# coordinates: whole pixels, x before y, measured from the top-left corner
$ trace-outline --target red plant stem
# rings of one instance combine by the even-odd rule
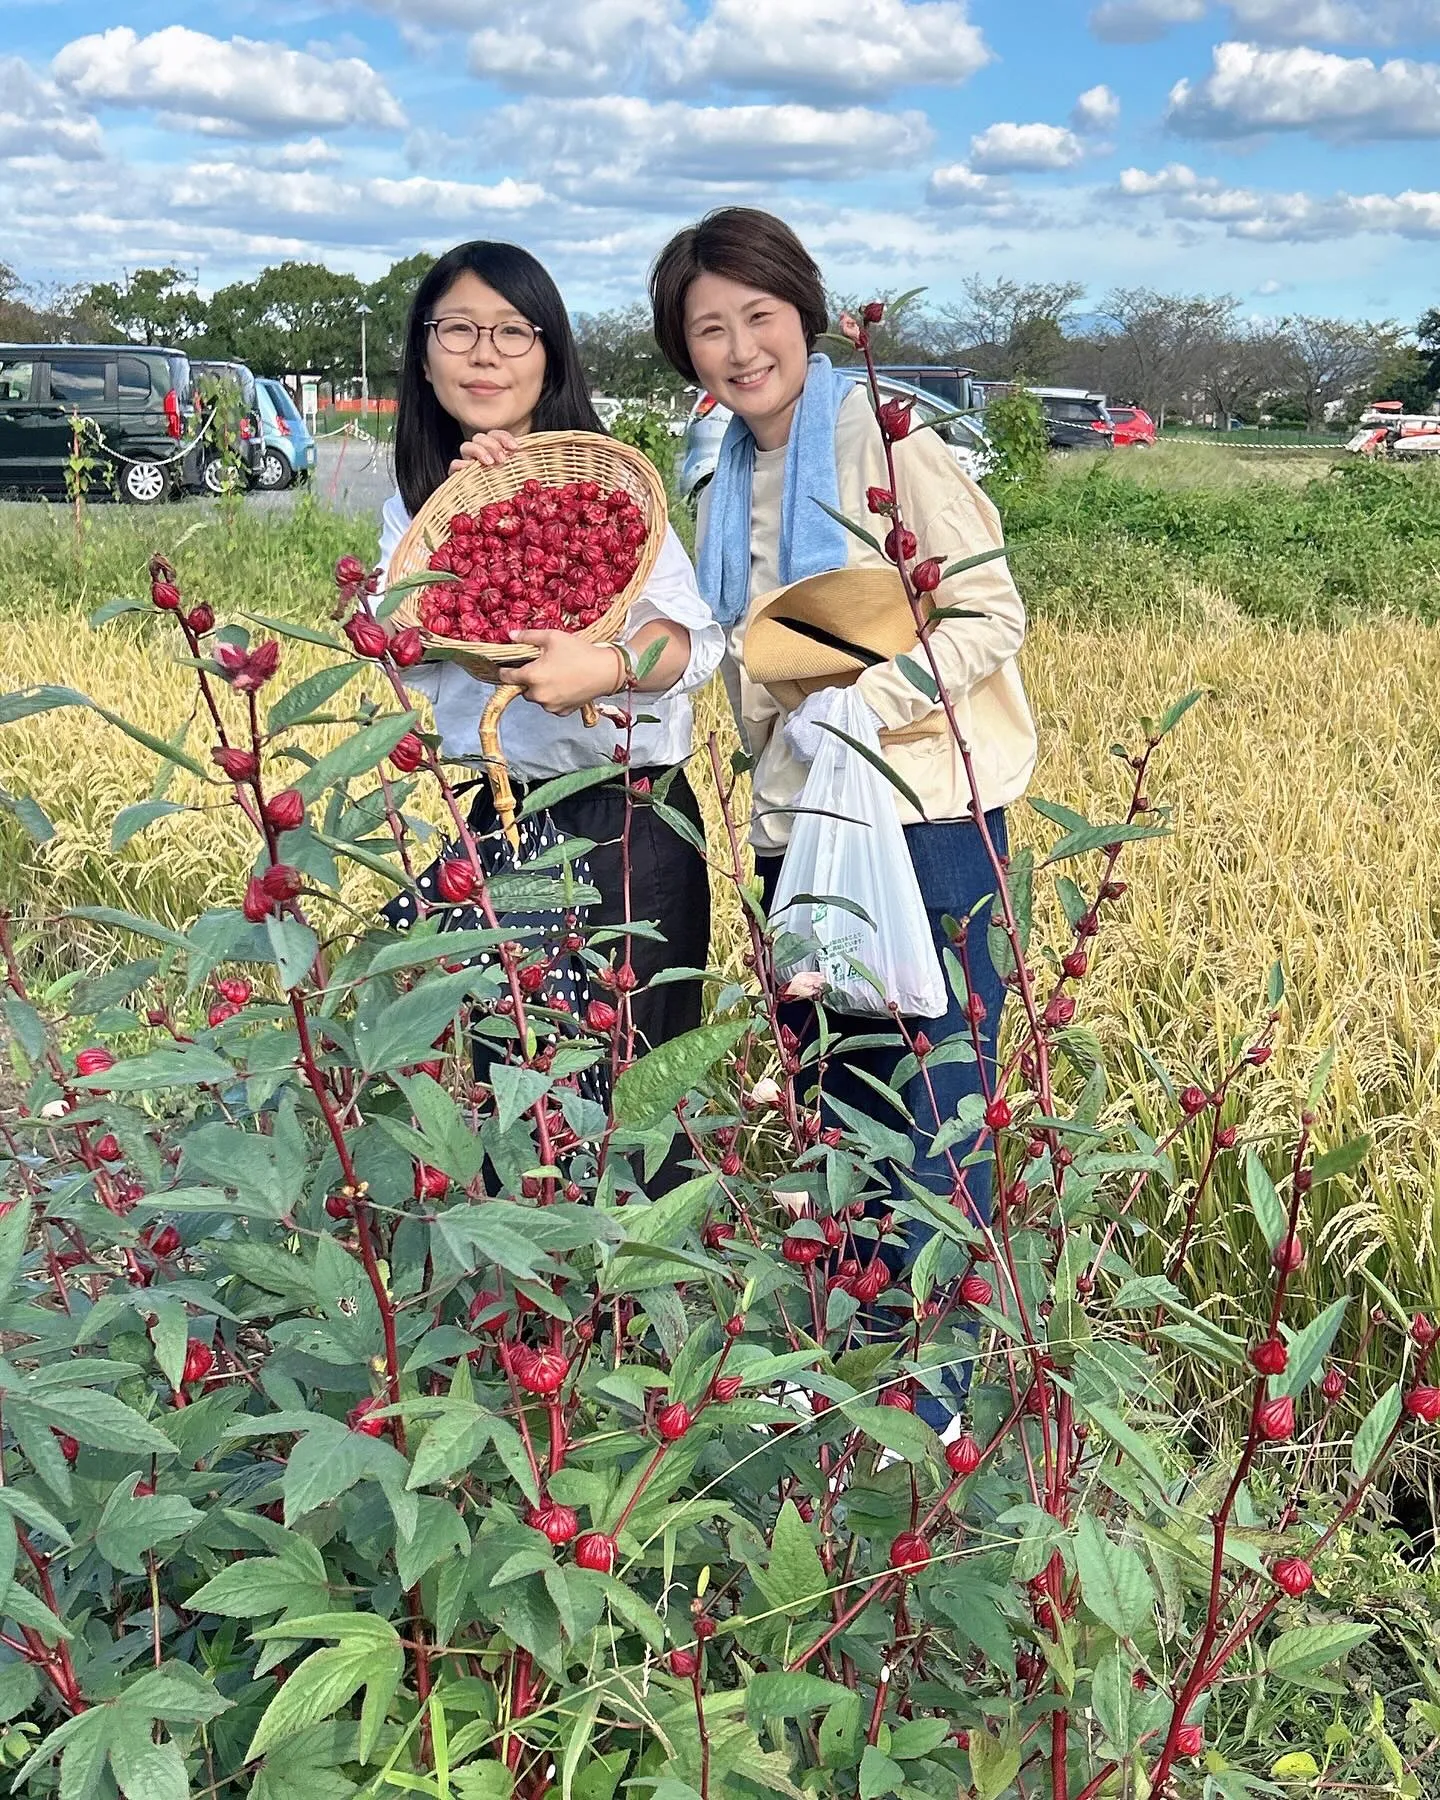
[[[704,1653],[702,1648],[697,1655],[697,1665],[692,1678],[692,1686],[701,1751],[700,1790],[701,1800],[710,1800],[710,1780],[711,1746],[705,1714],[702,1680],[704,1665]]]
[[[88,1704],[83,1697],[68,1645],[62,1636],[52,1651],[36,1636],[33,1647],[40,1653],[32,1657],[50,1678],[72,1713],[86,1710]],[[45,1605],[59,1623],[62,1617],[49,1571],[49,1558],[36,1550],[25,1527],[16,1519],[15,1528],[17,1541],[34,1568]],[[22,1628],[27,1641],[32,1640],[32,1630]]]

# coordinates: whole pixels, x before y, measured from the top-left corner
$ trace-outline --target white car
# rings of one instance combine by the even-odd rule
[[[941,398],[922,389],[881,375],[878,381],[882,397],[912,401],[917,422],[944,420],[937,428],[961,468],[976,481],[982,480],[993,465],[994,452],[977,414],[954,415]],[[702,393],[693,406],[685,433],[684,452],[677,479],[680,495],[693,503],[713,475],[721,441],[733,414],[707,393]],[[836,371],[860,384],[866,380],[865,368],[857,365]]]

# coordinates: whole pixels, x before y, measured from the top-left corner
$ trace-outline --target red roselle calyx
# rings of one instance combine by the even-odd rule
[[[894,512],[895,498],[893,491],[877,487],[869,487],[866,492],[866,502],[869,512],[876,515],[889,516]]]
[[[436,1200],[443,1198],[449,1190],[450,1178],[443,1170],[418,1162],[413,1166],[413,1190],[415,1199]]]
[[[685,1648],[678,1648],[669,1653],[668,1662],[670,1671],[674,1676],[685,1679],[693,1677],[698,1670],[699,1660],[695,1651]]]
[[[1272,1442],[1283,1442],[1293,1438],[1295,1427],[1295,1413],[1293,1397],[1287,1395],[1272,1398],[1262,1403],[1257,1412],[1257,1423],[1262,1438]],[[1435,1390],[1437,1397],[1437,1416],[1440,1416],[1440,1390]]]
[[[75,1066],[77,1075],[87,1077],[106,1072],[115,1066],[116,1057],[104,1046],[93,1046],[82,1050],[76,1055]]]
[[[517,1381],[530,1392],[547,1396],[558,1391],[569,1374],[570,1363],[563,1353],[550,1347],[536,1349],[522,1348],[514,1353],[511,1362]]]
[[[1301,1597],[1312,1587],[1314,1578],[1310,1564],[1302,1558],[1296,1557],[1278,1558],[1272,1565],[1271,1572],[1276,1584],[1291,1598]]]
[[[215,615],[213,609],[207,604],[203,603],[191,609],[185,616],[185,621],[191,631],[198,637],[206,636],[213,630],[215,623]]]
[[[907,528],[895,527],[886,535],[883,546],[885,555],[894,563],[907,562],[914,557],[918,548],[918,541],[914,533]]]
[[[612,1571],[617,1553],[616,1540],[607,1534],[599,1532],[588,1532],[576,1541],[574,1555],[577,1566],[594,1571],[608,1573]]]
[[[469,1321],[475,1329],[496,1336],[503,1331],[511,1316],[509,1308],[505,1306],[503,1294],[491,1291],[482,1291],[476,1295],[469,1307]]]
[[[1410,1334],[1414,1343],[1421,1349],[1427,1349],[1436,1341],[1437,1331],[1435,1326],[1425,1314],[1416,1314],[1412,1320]]]
[[[866,325],[877,325],[883,321],[885,309],[884,303],[879,301],[866,302],[862,309],[862,319]]]
[[[239,1013],[240,1008],[232,1003],[223,1000],[213,1005],[208,1009],[207,1018],[207,1023],[210,1028],[216,1028]]]
[[[327,1196],[324,1203],[324,1209],[328,1216],[337,1220],[345,1220],[353,1216],[354,1204],[350,1196],[337,1192]]]
[[[1088,954],[1083,950],[1073,950],[1062,959],[1062,969],[1066,977],[1077,980],[1082,979],[1088,971]]]
[[[918,593],[933,593],[940,584],[942,576],[942,568],[938,559],[930,558],[917,564],[911,572],[911,582]]]
[[[1002,1096],[996,1096],[990,1101],[985,1110],[984,1117],[985,1124],[990,1131],[995,1132],[1008,1128],[1013,1120],[1012,1110],[1007,1100]]]
[[[972,1271],[961,1280],[959,1292],[961,1300],[970,1305],[989,1305],[993,1297],[993,1288],[991,1283],[984,1277]]]
[[[356,653],[367,658],[379,659],[386,654],[389,642],[384,628],[366,614],[356,614],[342,627]]]
[[[220,745],[212,749],[211,758],[232,782],[253,782],[259,774],[259,760],[253,751],[236,747]]]
[[[918,1532],[908,1531],[899,1534],[891,1544],[890,1563],[892,1568],[913,1572],[923,1569],[930,1559],[930,1547],[925,1537]]]
[[[531,1507],[526,1515],[525,1523],[545,1535],[552,1544],[558,1545],[569,1541],[578,1532],[578,1516],[572,1508],[547,1499],[536,1506]]]
[[[424,653],[424,644],[419,631],[413,627],[406,627],[397,632],[391,642],[390,648],[392,657],[398,667],[407,668],[420,662]]]
[[[424,745],[419,736],[412,732],[403,736],[390,752],[390,760],[394,767],[402,773],[410,773],[420,766],[424,758]]]
[[[1176,1735],[1176,1749],[1179,1755],[1186,1757],[1197,1757],[1203,1754],[1205,1746],[1205,1735],[1203,1726],[1198,1724],[1189,1724],[1180,1728]]]
[[[618,1013],[615,1007],[608,1002],[596,999],[589,1002],[584,1017],[585,1026],[590,1030],[599,1033],[608,1033],[613,1031],[618,1021]]]
[[[1215,1143],[1218,1148],[1225,1150],[1233,1149],[1237,1141],[1238,1133],[1237,1127],[1233,1125],[1219,1127],[1215,1133]]]
[[[1250,1360],[1253,1367],[1263,1376],[1274,1376],[1283,1373],[1288,1365],[1288,1349],[1280,1339],[1271,1338],[1257,1344],[1250,1350]]]
[[[106,1133],[94,1143],[95,1154],[103,1161],[117,1161],[121,1159],[122,1149],[117,1138],[112,1133]]]
[[[385,1401],[377,1396],[359,1402],[347,1415],[346,1424],[352,1432],[375,1437],[382,1435],[385,1429],[385,1421],[373,1415],[385,1405]]]
[[[298,869],[288,863],[278,862],[266,869],[260,878],[262,888],[271,899],[279,903],[287,902],[297,897],[301,890],[302,882]]]
[[[1204,1111],[1210,1102],[1204,1089],[1194,1084],[1184,1087],[1179,1096],[1180,1106],[1187,1117],[1193,1117]]]
[[[275,674],[280,662],[280,648],[278,640],[266,640],[249,650],[234,644],[220,644],[215,653],[220,672],[236,692],[254,693]]]
[[[275,912],[275,903],[259,878],[253,878],[248,882],[242,904],[242,911],[246,919],[253,923],[261,922]]]
[[[210,1345],[201,1339],[187,1339],[186,1351],[182,1373],[182,1382],[189,1383],[202,1380],[210,1373],[215,1361],[214,1353]]]
[[[157,580],[152,582],[152,603],[158,610],[177,611],[182,603],[180,591],[175,584],[167,580]]]
[[[1278,1244],[1272,1254],[1272,1265],[1279,1273],[1292,1274],[1303,1268],[1306,1260],[1304,1248],[1298,1234],[1290,1234]]]
[[[682,1402],[675,1402],[662,1409],[657,1416],[656,1423],[659,1434],[664,1441],[670,1442],[676,1441],[687,1433],[691,1426],[692,1420],[688,1407]]]
[[[882,403],[877,410],[877,417],[883,434],[890,441],[902,439],[907,436],[911,428],[912,420],[909,404],[893,398]]]
[[[1325,1399],[1333,1403],[1342,1398],[1346,1390],[1346,1378],[1343,1372],[1337,1368],[1330,1368],[1321,1381],[1321,1392]]]
[[[953,1473],[962,1477],[970,1475],[979,1467],[983,1453],[977,1440],[971,1434],[967,1433],[946,1446],[946,1462]]]
[[[241,977],[219,978],[216,983],[216,989],[226,1002],[238,1008],[247,1004],[251,997],[252,991],[251,982]]]
[[[458,859],[448,859],[440,863],[436,879],[436,884],[442,898],[452,904],[462,903],[470,898],[476,888],[474,872],[469,862]]]
[[[335,565],[334,576],[337,587],[352,591],[367,582],[369,573],[365,565],[352,555],[341,556]]]
[[[718,1376],[712,1381],[710,1391],[713,1400],[722,1404],[732,1402],[742,1391],[744,1383],[744,1376],[737,1375]]]
[[[1440,1387],[1426,1385],[1413,1388],[1404,1395],[1404,1409],[1407,1414],[1431,1425],[1440,1420]]]
[[[297,829],[305,818],[306,808],[303,797],[297,788],[292,787],[283,790],[270,798],[265,804],[264,815],[266,822],[278,833]]]
[[[804,1267],[812,1264],[825,1254],[827,1247],[822,1237],[813,1237],[797,1232],[787,1233],[782,1242],[782,1253],[785,1259],[798,1266]]]

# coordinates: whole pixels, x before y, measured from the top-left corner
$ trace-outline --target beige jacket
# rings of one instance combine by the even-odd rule
[[[1025,612],[1005,559],[997,559],[942,583],[935,604],[982,612],[983,618],[946,620],[930,638],[961,731],[970,749],[984,809],[1010,805],[1025,793],[1036,757],[1036,732],[1016,661],[1025,633]],[[963,764],[939,703],[928,700],[893,661],[863,671],[856,686],[882,722],[881,743],[887,759],[918,796],[930,821],[967,817],[971,800]],[[994,504],[958,466],[934,429],[918,429],[894,447],[902,516],[919,539],[919,554],[951,562],[1004,543]],[[789,840],[790,817],[809,768],[791,756],[782,731],[788,713],[768,690],[748,681],[742,663],[745,624],[743,619],[728,632],[727,685],[751,752],[756,756],[751,840],[759,854],[780,854]],[[866,511],[866,489],[889,486],[882,439],[866,391],[858,387],[841,405],[835,427],[840,511],[879,538],[885,524]],[[758,453],[752,503],[751,600],[778,587],[778,541],[784,450]],[[848,565],[883,565],[884,558],[848,533]],[[919,815],[896,793],[903,822],[914,823]],[[702,498],[699,528],[703,538],[707,512]]]

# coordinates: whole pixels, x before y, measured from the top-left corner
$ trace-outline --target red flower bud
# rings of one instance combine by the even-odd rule
[[[1413,1342],[1421,1349],[1427,1349],[1436,1341],[1437,1331],[1435,1325],[1423,1314],[1417,1313],[1412,1320],[1410,1331]]]
[[[711,1397],[718,1403],[727,1404],[733,1401],[743,1389],[744,1377],[739,1375],[717,1376],[711,1383]]]
[[[1088,954],[1083,950],[1078,949],[1068,953],[1062,960],[1062,970],[1067,977],[1077,980],[1082,979],[1088,971]]]
[[[1330,1368],[1321,1381],[1321,1392],[1326,1400],[1333,1403],[1341,1399],[1346,1391],[1346,1377],[1339,1368]]]
[[[89,1077],[106,1072],[115,1066],[116,1058],[108,1049],[102,1046],[94,1046],[80,1050],[76,1057],[75,1065],[77,1076]]]
[[[353,1216],[353,1200],[347,1195],[337,1192],[327,1196],[324,1203],[324,1209],[328,1216],[336,1220],[345,1220]]]
[[[377,659],[385,656],[388,646],[388,640],[384,627],[364,613],[356,613],[342,628],[357,654],[368,658]]]
[[[512,1356],[512,1365],[517,1380],[522,1387],[535,1394],[547,1396],[558,1391],[569,1374],[570,1363],[563,1353],[548,1346],[537,1349],[521,1349]]]
[[[892,1543],[890,1551],[890,1567],[915,1572],[924,1568],[930,1559],[930,1548],[927,1540],[919,1532],[907,1531],[899,1534]]]
[[[593,1571],[609,1573],[613,1568],[617,1552],[616,1540],[607,1534],[599,1532],[589,1532],[580,1537],[576,1543],[574,1555],[577,1566]]]
[[[616,992],[625,993],[633,991],[637,985],[638,978],[632,964],[627,961],[614,970],[613,983]]]
[[[894,441],[905,438],[911,429],[912,421],[910,403],[893,398],[882,403],[877,410],[877,417],[883,434],[887,440]]]
[[[240,1008],[232,1003],[223,1001],[216,1003],[209,1008],[207,1015],[207,1023],[212,1029],[216,1028],[239,1013]]]
[[[746,1326],[746,1315],[736,1314],[727,1318],[723,1328],[726,1336],[731,1339],[736,1339],[742,1335]]]
[[[262,888],[272,900],[282,903],[292,900],[300,893],[302,884],[299,872],[293,865],[281,862],[272,865],[264,871],[260,879]]]
[[[182,1240],[178,1228],[171,1223],[162,1227],[148,1226],[141,1234],[141,1241],[153,1256],[161,1260],[168,1259],[180,1249]]]
[[[74,1437],[67,1434],[57,1432],[55,1435],[65,1461],[72,1466],[77,1462],[80,1447],[78,1442]]]
[[[782,1256],[793,1264],[803,1267],[811,1265],[827,1252],[823,1239],[796,1232],[787,1233],[782,1242]]]
[[[693,1630],[698,1641],[707,1641],[715,1635],[716,1629],[716,1622],[709,1614],[701,1614],[693,1620]]]
[[[570,1507],[545,1499],[539,1505],[531,1507],[526,1514],[525,1523],[545,1535],[552,1544],[559,1545],[569,1541],[578,1532],[578,1514]]]
[[[1247,1054],[1247,1060],[1251,1066],[1258,1067],[1263,1066],[1270,1058],[1272,1054],[1272,1047],[1264,1045],[1256,1045]]]
[[[589,1030],[606,1035],[613,1031],[618,1021],[618,1013],[615,1007],[608,1002],[596,999],[588,1004],[585,1014],[585,1024]]]
[[[1076,1001],[1071,995],[1057,994],[1051,998],[1045,1009],[1043,1016],[1045,1024],[1053,1029],[1061,1029],[1067,1026],[1073,1021],[1076,1010]]]
[[[436,1200],[443,1198],[449,1191],[450,1177],[442,1170],[417,1161],[413,1166],[413,1190],[415,1199]]]
[[[1409,1416],[1417,1418],[1428,1424],[1434,1424],[1440,1420],[1440,1387],[1426,1385],[1413,1388],[1404,1395],[1404,1410]]]
[[[904,1386],[889,1386],[882,1390],[879,1396],[879,1405],[914,1413],[915,1408],[913,1396]]]
[[[216,650],[216,660],[224,677],[236,692],[255,693],[277,670],[280,659],[280,648],[278,640],[265,641],[249,650],[235,644],[222,644]]]
[[[877,487],[868,487],[866,493],[867,508],[871,514],[887,516],[894,512],[895,496],[891,490]]]
[[[253,923],[261,922],[274,912],[276,905],[259,878],[252,878],[247,885],[241,908],[246,919]]]
[[[942,576],[942,566],[938,559],[930,558],[917,564],[911,572],[911,580],[917,592],[930,593],[938,589]]]
[[[885,308],[883,302],[873,301],[865,304],[862,310],[863,321],[868,325],[875,325],[883,321]]]
[[[692,1421],[688,1407],[682,1402],[675,1402],[662,1409],[658,1414],[656,1420],[657,1429],[662,1439],[667,1442],[675,1441],[684,1436],[690,1428]]]
[[[396,769],[402,773],[412,773],[424,760],[424,746],[422,740],[412,731],[403,736],[390,752],[390,760]]]
[[[253,782],[259,773],[259,760],[252,750],[221,745],[213,748],[211,754],[212,759],[233,782]]]
[[[855,1299],[862,1304],[872,1304],[889,1284],[890,1278],[889,1272],[884,1263],[877,1260],[866,1267],[850,1284],[850,1291]]]
[[[987,1279],[973,1271],[962,1279],[959,1289],[960,1299],[968,1305],[989,1305],[993,1298],[993,1286]]]
[[[107,1133],[96,1141],[94,1148],[96,1156],[104,1161],[119,1161],[122,1155],[122,1150],[117,1138],[112,1133]]]
[[[424,654],[424,644],[419,630],[413,627],[407,627],[398,631],[391,642],[391,656],[399,668],[408,668],[420,662]]]
[[[1288,1348],[1279,1338],[1271,1338],[1256,1344],[1249,1353],[1250,1360],[1254,1368],[1261,1374],[1268,1377],[1282,1374],[1288,1366]]]
[[[371,1397],[358,1403],[347,1415],[346,1422],[351,1432],[378,1438],[386,1430],[386,1421],[372,1415],[387,1403],[380,1397]]]
[[[348,590],[353,590],[368,580],[369,571],[353,554],[340,557],[335,566],[334,575],[337,587]]]
[[[695,1651],[684,1648],[678,1648],[669,1653],[668,1664],[671,1674],[682,1679],[692,1678],[698,1670],[699,1660]]]
[[[441,862],[437,871],[436,883],[439,893],[445,901],[458,904],[467,901],[475,890],[475,874],[469,862],[455,857]]]
[[[1179,1755],[1189,1758],[1202,1755],[1205,1747],[1205,1736],[1203,1724],[1188,1724],[1181,1727],[1176,1734],[1176,1749]]]
[[[179,609],[182,603],[180,591],[175,584],[167,580],[152,581],[152,603],[158,610],[175,611]]]
[[[306,804],[298,788],[290,787],[276,794],[266,803],[264,810],[266,822],[277,832],[291,831],[298,828],[305,818]]]
[[[1272,1265],[1279,1272],[1289,1274],[1297,1272],[1304,1267],[1306,1258],[1303,1245],[1298,1235],[1292,1234],[1278,1244],[1272,1254]]]
[[[475,1296],[469,1307],[469,1321],[475,1329],[491,1335],[500,1335],[511,1316],[508,1307],[496,1312],[496,1308],[503,1307],[503,1294],[491,1291],[482,1291]]]
[[[187,1339],[186,1351],[182,1373],[182,1382],[189,1383],[203,1380],[214,1366],[215,1358],[211,1345],[200,1339]]]
[[[946,1451],[946,1461],[951,1471],[962,1477],[970,1475],[979,1467],[983,1453],[977,1440],[971,1434],[967,1433],[948,1445]]]
[[[1013,1117],[1012,1110],[1007,1100],[1002,1096],[997,1096],[990,1101],[985,1110],[984,1117],[985,1124],[990,1131],[996,1132],[1010,1127]]]
[[[918,546],[918,541],[913,532],[905,528],[893,527],[884,540],[884,554],[894,563],[907,562],[915,556]]]
[[[247,1004],[251,997],[252,989],[250,982],[244,978],[232,977],[217,979],[216,988],[224,1000],[238,1008]]]
[[[1310,1564],[1302,1558],[1296,1557],[1278,1558],[1272,1565],[1271,1572],[1276,1584],[1291,1598],[1301,1597],[1312,1587],[1314,1578]]]
[[[1234,1148],[1238,1135],[1237,1126],[1229,1125],[1217,1129],[1215,1135],[1215,1143],[1218,1148],[1228,1150]]]
[[[1204,1090],[1197,1085],[1192,1084],[1185,1087],[1179,1095],[1180,1107],[1187,1117],[1195,1117],[1208,1106],[1208,1097]]]
[[[1283,1442],[1293,1438],[1295,1427],[1295,1413],[1293,1397],[1287,1395],[1268,1399],[1260,1405],[1257,1415],[1258,1428],[1262,1437],[1270,1442]],[[1440,1399],[1440,1389],[1436,1396]]]
[[[215,615],[213,609],[207,604],[202,603],[191,609],[186,616],[186,623],[192,632],[198,637],[206,636],[214,629]]]

